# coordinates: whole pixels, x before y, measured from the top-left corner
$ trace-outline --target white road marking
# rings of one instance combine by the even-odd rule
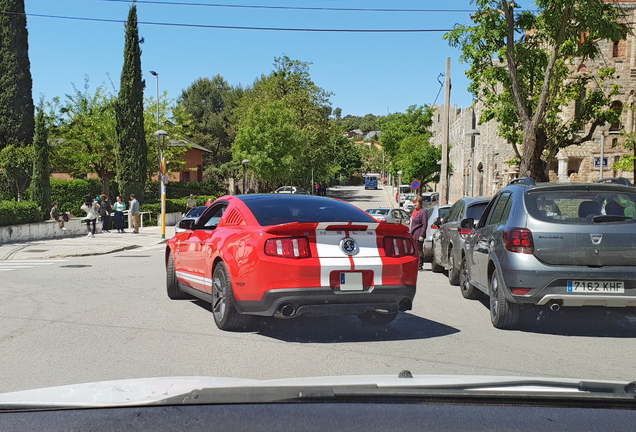
[[[48,266],[53,264],[60,263],[68,261],[69,260],[47,260],[29,261],[15,260],[17,261],[10,260],[5,261],[0,261],[0,271],[9,271],[39,267]]]

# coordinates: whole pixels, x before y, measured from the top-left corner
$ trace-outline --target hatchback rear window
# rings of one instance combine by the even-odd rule
[[[378,223],[375,219],[360,209],[348,203],[333,199],[309,196],[299,196],[289,195],[285,196],[267,195],[242,196],[241,198],[255,217],[261,226],[267,226],[295,222],[303,223],[320,222],[353,222]]]
[[[600,191],[602,190],[548,191],[532,190],[525,194],[525,201],[528,212],[533,217],[542,221],[570,224],[590,224],[612,222],[634,222],[636,218],[636,192]]]

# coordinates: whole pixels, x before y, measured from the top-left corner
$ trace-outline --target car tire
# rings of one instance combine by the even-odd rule
[[[212,281],[212,311],[215,323],[219,329],[227,331],[244,330],[248,330],[253,322],[254,317],[250,315],[240,314],[236,308],[236,302],[233,291],[230,276],[225,263],[221,261],[214,267]]]
[[[501,329],[512,329],[517,324],[520,311],[520,305],[518,304],[509,302],[505,297],[503,284],[501,282],[496,269],[493,272],[489,286],[490,310],[491,321],[494,327]]]
[[[432,248],[431,269],[433,273],[440,273],[444,271],[444,267],[438,264],[435,258],[435,246],[433,242],[432,247]]]
[[[453,248],[450,248],[448,256],[449,268],[448,273],[448,277],[450,285],[457,286],[459,285],[459,270],[455,267],[454,256]]]
[[[368,311],[364,313],[357,316],[364,323],[373,325],[382,326],[386,325],[393,321],[397,316],[399,312],[390,312],[372,311]]]
[[[466,257],[463,255],[460,267],[459,276],[459,283],[462,294],[464,298],[469,299],[477,299],[481,297],[481,292],[470,283],[470,280],[468,275]]]
[[[174,265],[174,261],[172,253],[169,253],[167,265],[167,273],[166,278],[167,294],[170,299],[177,300],[190,299],[193,297],[183,291],[179,286]]]

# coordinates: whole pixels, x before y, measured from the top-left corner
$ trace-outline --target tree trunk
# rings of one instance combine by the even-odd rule
[[[538,182],[545,182],[549,181],[546,171],[547,166],[541,157],[547,141],[547,137],[543,131],[540,129],[533,133],[529,130],[524,130],[523,145],[523,154],[520,160],[520,164],[519,177],[531,177]]]

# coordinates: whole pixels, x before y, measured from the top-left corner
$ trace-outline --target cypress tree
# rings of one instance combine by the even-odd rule
[[[34,131],[34,107],[32,95],[32,81],[28,51],[28,34],[26,26],[26,20],[24,0],[0,0],[0,150],[10,144],[19,146],[32,143]]]
[[[141,60],[136,9],[136,5],[134,4],[130,7],[125,36],[124,63],[121,76],[120,89],[116,107],[116,128],[118,139],[116,162],[117,177],[120,195],[125,199],[131,194],[135,194],[136,198],[142,200],[147,173],[147,146],[144,129],[143,102],[143,96],[144,82],[142,81]]]
[[[49,211],[51,207],[51,192],[50,181],[48,131],[45,122],[45,115],[41,106],[35,121],[35,133],[33,145],[34,149],[33,172],[31,187],[32,189],[32,200],[39,204],[42,211],[44,219],[48,218]]]

